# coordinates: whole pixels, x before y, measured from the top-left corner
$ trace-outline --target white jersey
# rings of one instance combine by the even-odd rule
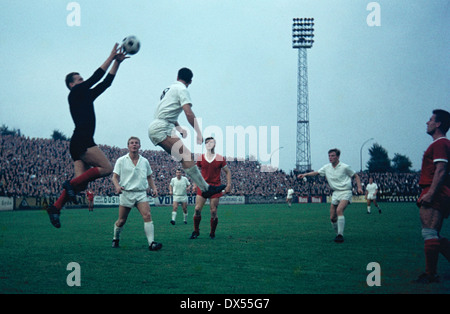
[[[161,96],[159,104],[155,112],[154,117],[156,119],[164,120],[173,123],[175,123],[178,119],[179,114],[183,111],[182,107],[187,104],[192,104],[190,96],[186,86],[181,82],[177,81],[164,90]]]
[[[367,195],[369,198],[373,198],[375,195],[375,193],[378,189],[378,187],[376,183],[371,183],[373,184],[368,184],[366,187],[366,191],[368,192]]]
[[[190,184],[189,180],[184,176],[181,176],[180,180],[176,177],[172,178],[170,184],[170,186],[172,186],[173,195],[176,196],[186,196],[187,194],[186,188],[191,185]]]
[[[117,174],[120,178],[119,185],[127,191],[143,191],[147,190],[149,186],[146,178],[152,174],[152,170],[149,163],[147,159],[139,155],[138,163],[135,166],[128,153],[127,155],[118,158],[115,164],[113,172]]]
[[[292,198],[293,194],[294,194],[294,190],[292,189],[288,189],[287,196],[288,199]]]
[[[334,191],[341,191],[352,190],[352,182],[351,178],[354,176],[355,172],[351,169],[349,165],[340,162],[336,167],[333,167],[331,163],[324,166],[317,171],[321,176],[325,176],[330,187]]]

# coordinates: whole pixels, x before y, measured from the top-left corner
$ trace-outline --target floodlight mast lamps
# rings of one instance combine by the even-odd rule
[[[374,138],[371,138],[367,140],[361,145],[360,152],[360,171],[362,174],[363,169],[362,171],[362,151],[365,144],[372,140],[374,140]]]
[[[312,48],[314,35],[314,18],[293,18],[293,48],[298,50],[298,74],[297,97],[297,124],[296,147],[296,169],[300,172],[306,172],[312,170],[311,163],[310,140],[309,115],[308,82],[307,67],[307,49]]]

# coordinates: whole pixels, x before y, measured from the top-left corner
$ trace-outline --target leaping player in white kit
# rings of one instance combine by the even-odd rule
[[[186,173],[200,189],[204,198],[208,198],[215,194],[222,192],[226,187],[225,185],[213,186],[206,183],[194,161],[192,154],[176,134],[176,130],[181,134],[184,139],[187,135],[187,131],[182,128],[177,121],[181,112],[184,111],[186,118],[197,134],[197,144],[202,144],[203,140],[202,133],[197,123],[195,114],[192,110],[192,102],[187,88],[192,82],[193,72],[187,68],[183,68],[178,71],[177,81],[164,90],[160,98],[160,102],[157,108],[154,116],[154,120],[149,126],[148,133],[149,137],[153,144],[161,147],[168,153],[176,159],[181,161],[182,167]]]

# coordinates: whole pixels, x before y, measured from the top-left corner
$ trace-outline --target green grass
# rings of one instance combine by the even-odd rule
[[[340,293],[363,294],[420,293],[450,293],[450,264],[440,256],[439,271],[442,282],[430,285],[420,285],[411,283],[424,269],[423,245],[417,206],[410,204],[382,204],[383,214],[379,215],[377,211],[367,216],[364,204],[352,204],[346,211],[345,243],[334,244],[334,236],[329,220],[329,204],[294,204],[291,209],[284,205],[262,205],[220,206],[216,240],[209,239],[209,210],[205,207],[198,240],[191,240],[193,207],[189,207],[189,225],[182,224],[181,208],[175,227],[169,223],[171,209],[167,207],[151,207],[155,228],[155,240],[164,244],[161,251],[149,252],[144,234],[142,218],[134,208],[121,235],[121,249],[111,249],[113,223],[117,217],[117,208],[97,208],[90,214],[87,209],[63,210],[61,218],[62,229],[52,228],[45,211],[28,211],[0,212],[0,293],[59,293],[196,294],[267,294]],[[370,262],[378,262],[381,268],[381,286],[367,287],[366,279],[370,272],[365,269]],[[70,272],[66,268],[71,261],[81,265],[81,287],[69,287],[65,281]],[[449,236],[445,229],[441,234]]]

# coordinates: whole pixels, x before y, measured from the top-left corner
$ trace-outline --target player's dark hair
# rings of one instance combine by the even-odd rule
[[[435,121],[441,123],[439,127],[439,128],[443,134],[446,134],[450,127],[450,113],[444,110],[440,109],[433,110],[433,112],[435,116]]]
[[[68,74],[67,73],[65,80],[66,85],[69,90],[71,89],[69,84],[73,82],[73,78],[75,75],[79,75],[80,74],[76,72],[72,72]]]
[[[205,144],[210,140],[215,140],[214,137],[209,137],[205,139]]]
[[[191,70],[187,68],[181,68],[178,72],[178,79],[180,79],[189,84],[190,84],[192,80],[193,74]]]
[[[334,149],[330,149],[328,152],[328,154],[332,153],[333,152],[337,154],[335,155],[339,157],[340,155],[340,150],[336,148],[332,148]]]

